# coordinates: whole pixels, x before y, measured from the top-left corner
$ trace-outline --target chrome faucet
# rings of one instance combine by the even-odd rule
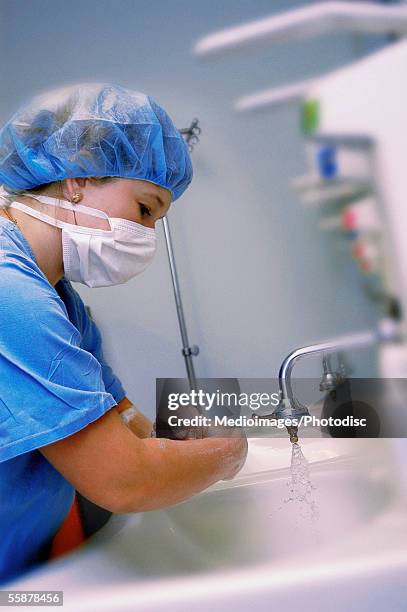
[[[300,417],[309,415],[308,409],[294,398],[291,386],[291,378],[293,367],[297,361],[307,356],[322,353],[326,356],[331,353],[344,351],[354,348],[360,348],[386,342],[392,342],[400,340],[401,335],[399,322],[389,319],[382,320],[377,329],[373,330],[340,336],[330,340],[296,349],[285,358],[280,368],[279,375],[280,402],[271,417],[279,419],[294,419],[299,420]],[[287,427],[291,443],[298,443],[298,426]],[[327,376],[330,372],[329,361],[325,360],[324,366]],[[330,389],[333,382],[328,376]]]

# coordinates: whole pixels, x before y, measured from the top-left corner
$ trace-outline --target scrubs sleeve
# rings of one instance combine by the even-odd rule
[[[103,353],[102,340],[101,334],[94,320],[89,315],[84,304],[82,299],[76,290],[71,287],[72,294],[76,302],[76,308],[80,321],[80,326],[82,337],[81,346],[95,357],[101,365],[102,375],[106,391],[112,395],[118,404],[127,395],[120,380],[106,361]]]
[[[100,362],[88,351],[80,347],[81,335],[69,319],[63,302],[37,266],[27,258],[16,256],[0,256],[0,410],[0,461],[6,460],[69,436],[101,417],[116,404],[114,397],[105,390]]]

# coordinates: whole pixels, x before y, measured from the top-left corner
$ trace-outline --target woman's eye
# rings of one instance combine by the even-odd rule
[[[151,216],[151,212],[150,211],[145,205],[141,204],[139,204],[140,210],[142,217],[145,216]]]

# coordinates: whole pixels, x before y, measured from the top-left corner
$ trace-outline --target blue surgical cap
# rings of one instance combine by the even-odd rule
[[[0,131],[0,182],[12,189],[29,189],[44,184],[69,178],[88,177],[116,177],[146,180],[169,190],[175,201],[185,191],[192,179],[192,165],[186,143],[168,115],[150,96],[118,86],[109,84],[81,84],[50,91],[38,96],[18,111]]]

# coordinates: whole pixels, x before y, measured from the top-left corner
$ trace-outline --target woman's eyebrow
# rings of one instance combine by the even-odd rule
[[[142,197],[147,198],[154,198],[158,203],[160,207],[165,207],[166,205],[165,203],[158,194],[150,193],[146,192],[142,194]]]
[[[165,207],[166,206],[164,202],[159,195],[155,194],[151,194],[158,202],[161,207]]]

